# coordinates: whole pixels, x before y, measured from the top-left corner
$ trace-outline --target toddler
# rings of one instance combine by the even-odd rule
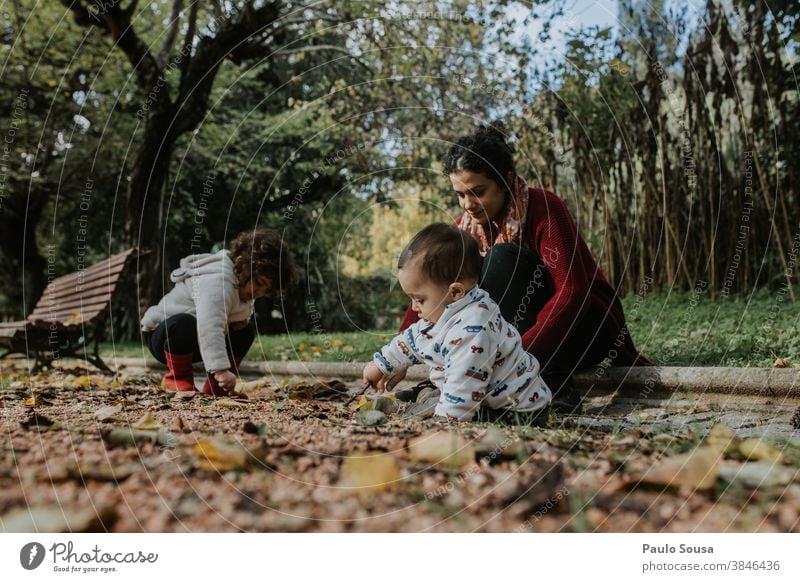
[[[393,388],[404,377],[410,365],[423,363],[430,367],[430,382],[441,390],[434,414],[464,421],[471,419],[482,406],[497,412],[538,412],[547,408],[551,400],[551,391],[539,376],[540,365],[534,356],[523,349],[518,331],[503,318],[497,305],[477,284],[481,266],[481,258],[476,240],[453,225],[438,223],[421,230],[404,249],[398,261],[398,280],[420,319],[378,351],[363,372],[363,382],[381,390]]]

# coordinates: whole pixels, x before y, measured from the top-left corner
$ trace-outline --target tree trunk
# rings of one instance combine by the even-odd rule
[[[162,204],[162,193],[169,177],[169,168],[175,144],[175,135],[163,131],[174,123],[174,112],[171,102],[166,102],[148,117],[142,141],[137,153],[131,172],[127,195],[126,234],[129,244],[150,251],[140,259],[137,278],[140,315],[149,305],[156,304],[163,294],[162,262],[164,231],[166,227],[163,223],[161,208]]]

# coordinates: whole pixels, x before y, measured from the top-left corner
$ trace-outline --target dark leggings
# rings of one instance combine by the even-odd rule
[[[192,362],[198,362],[202,360],[198,342],[197,320],[194,316],[187,314],[178,314],[170,317],[160,323],[147,339],[149,349],[153,356],[161,363],[166,363],[164,352],[178,355],[192,354]],[[256,336],[254,320],[252,318],[244,328],[237,330],[229,329],[226,338],[226,346],[229,357],[245,357]]]
[[[538,314],[555,292],[552,282],[542,260],[535,251],[512,244],[502,243],[490,248],[483,261],[480,285],[500,307],[501,314],[523,334],[535,324]],[[603,360],[610,346],[602,327],[604,323],[602,317],[590,310],[586,312],[582,320],[573,326],[569,336],[561,345],[557,353],[541,363],[543,371],[572,370],[596,364]]]

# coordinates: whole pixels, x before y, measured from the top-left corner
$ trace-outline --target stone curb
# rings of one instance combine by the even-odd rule
[[[580,393],[593,396],[612,393],[644,399],[668,396],[676,392],[726,394],[744,396],[758,396],[779,399],[800,399],[800,368],[737,368],[715,367],[621,367],[607,368],[599,367],[575,374],[575,384]],[[337,363],[292,361],[284,362],[243,362],[239,370],[246,375],[287,377],[292,376],[307,376],[323,378],[360,378],[365,363]],[[116,366],[164,370],[165,366],[151,358],[108,358],[107,363]],[[427,367],[415,366],[410,369],[405,379],[416,382],[427,379]]]

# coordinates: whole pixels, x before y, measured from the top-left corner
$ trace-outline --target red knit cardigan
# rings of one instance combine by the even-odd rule
[[[603,326],[607,332],[602,334],[609,338],[608,352],[612,365],[628,365],[643,366],[652,365],[646,358],[638,353],[627,330],[622,306],[616,293],[599,268],[562,199],[553,193],[543,189],[529,188],[529,200],[525,228],[522,235],[543,261],[554,288],[554,294],[541,310],[533,326],[522,333],[523,347],[543,362],[557,350],[564,340],[565,333],[581,332],[579,323],[590,308],[607,315]],[[409,307],[400,328],[401,332],[418,320],[417,314]],[[454,223],[460,224],[461,216]]]

